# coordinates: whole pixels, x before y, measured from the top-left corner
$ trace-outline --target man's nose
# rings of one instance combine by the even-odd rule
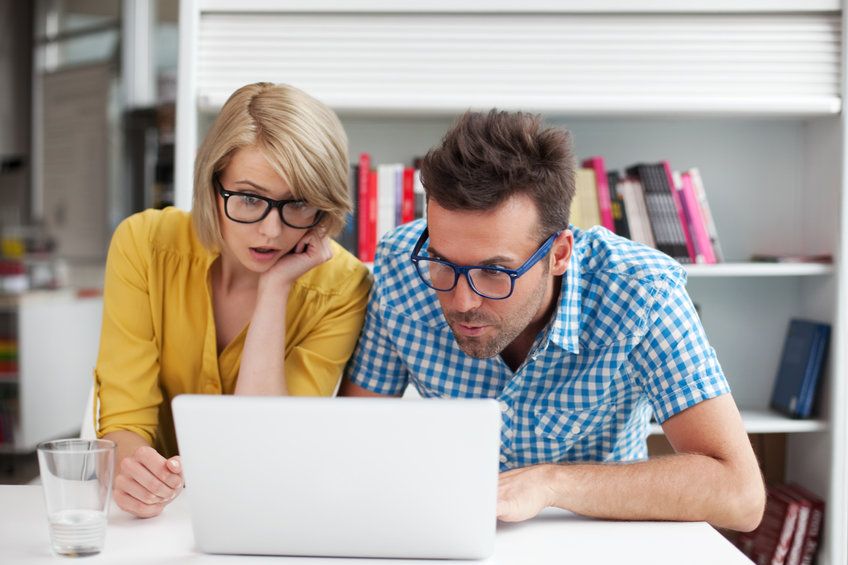
[[[483,298],[472,289],[466,275],[460,275],[454,288],[451,292],[452,305],[455,310],[464,312],[472,310],[480,306]]]

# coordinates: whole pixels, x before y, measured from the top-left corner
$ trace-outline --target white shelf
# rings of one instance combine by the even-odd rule
[[[821,276],[832,275],[835,271],[833,264],[817,263],[761,263],[730,262],[710,265],[686,265],[685,268],[689,277],[765,277],[782,276],[786,277],[799,276]]]
[[[750,434],[802,433],[827,431],[828,425],[826,421],[814,419],[793,419],[770,410],[740,409],[746,431]],[[663,433],[661,426],[656,423],[651,423],[649,435],[658,435]]]

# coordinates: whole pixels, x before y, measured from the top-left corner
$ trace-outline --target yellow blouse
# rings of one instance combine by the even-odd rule
[[[198,241],[189,213],[173,208],[140,212],[124,220],[113,234],[106,265],[103,321],[94,383],[100,404],[98,436],[117,430],[130,430],[142,436],[166,457],[178,453],[169,401],[180,393],[233,394],[247,327],[218,356],[210,286],[210,268],[219,253],[209,251]],[[332,395],[360,334],[371,280],[366,266],[333,241],[334,257],[299,277],[290,290],[286,318],[285,366],[287,386],[292,395]]]

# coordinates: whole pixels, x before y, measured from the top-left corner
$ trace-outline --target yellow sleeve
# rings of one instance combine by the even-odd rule
[[[98,437],[115,430],[128,430],[136,433],[153,445],[158,429],[158,416],[162,395],[158,384],[159,364],[158,346],[155,339],[149,295],[148,277],[150,264],[149,230],[143,216],[135,215],[123,221],[114,233],[108,253],[105,273],[103,315],[99,350],[95,372],[96,391],[100,402],[100,413]]]
[[[287,350],[285,363],[286,379],[290,394],[309,396],[331,396],[336,389],[344,368],[356,345],[364,322],[367,301],[371,285],[370,273],[364,265],[352,257],[339,257],[349,268],[342,270],[334,269],[331,276],[340,282],[338,287],[329,292],[324,305],[300,304],[303,314],[297,318],[312,319],[308,332],[302,337],[297,337]],[[299,321],[287,324],[287,332],[298,332]],[[339,246],[334,253],[345,253]]]

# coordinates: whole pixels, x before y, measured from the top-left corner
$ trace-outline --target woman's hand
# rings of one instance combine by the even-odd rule
[[[165,507],[178,496],[183,489],[184,483],[181,464],[179,456],[166,459],[150,446],[141,446],[130,456],[123,458],[119,464],[119,469],[114,481],[113,496],[116,503],[120,508],[140,518],[147,518],[159,515]]]
[[[329,260],[333,255],[333,250],[329,238],[320,226],[306,231],[290,252],[283,256],[265,273],[260,277],[260,289],[265,284],[270,284],[275,288],[282,286],[288,287],[298,278],[313,268]]]

